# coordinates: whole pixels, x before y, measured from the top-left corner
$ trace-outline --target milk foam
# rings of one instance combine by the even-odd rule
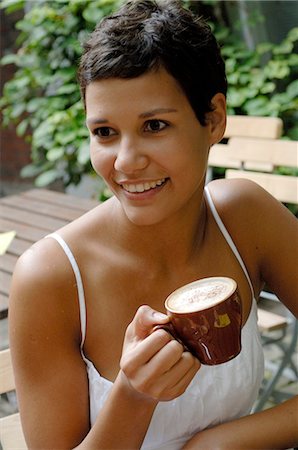
[[[234,281],[230,279],[222,277],[214,277],[212,278],[203,279],[185,286],[172,293],[167,300],[167,305],[171,310],[179,312],[189,312],[201,310],[208,308],[218,303],[228,297],[235,289]]]

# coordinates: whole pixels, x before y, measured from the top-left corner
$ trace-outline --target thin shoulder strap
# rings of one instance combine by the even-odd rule
[[[60,245],[68,258],[73,270],[75,276],[77,287],[80,314],[81,336],[81,350],[84,344],[86,333],[86,308],[84,291],[83,286],[82,279],[78,265],[75,259],[73,254],[68,245],[60,235],[56,233],[51,234],[46,236],[46,238],[52,238],[56,240]]]
[[[252,297],[254,298],[254,291],[253,286],[251,282],[249,274],[238,250],[231,236],[225,226],[217,211],[213,201],[211,195],[207,186],[205,186],[205,190],[206,198],[213,216],[219,228],[231,249],[238,261],[246,277],[252,293]]]

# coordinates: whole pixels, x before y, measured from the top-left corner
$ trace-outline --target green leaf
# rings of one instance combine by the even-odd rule
[[[54,147],[48,151],[46,156],[47,156],[48,161],[52,161],[51,162],[58,160],[62,157],[63,157],[64,151],[63,147]]]
[[[231,88],[228,90],[227,97],[227,101],[230,107],[240,107],[245,101],[247,97],[247,96],[244,90],[237,88]]]
[[[275,89],[276,87],[275,83],[271,82],[268,82],[264,84],[261,87],[260,91],[263,95],[264,94],[272,93]]]
[[[86,9],[84,9],[83,13],[83,17],[87,22],[96,23],[104,16],[102,9],[99,8],[96,4],[92,2],[91,4],[90,2]]]
[[[245,106],[246,110],[249,115],[256,116],[268,115],[268,99],[264,96],[260,96],[256,98],[248,101],[247,102]]]
[[[25,2],[25,0],[2,0],[0,4],[0,8],[2,9],[6,9],[6,13],[8,13],[9,14],[24,8]]]
[[[268,43],[262,43],[258,44],[256,48],[256,52],[260,55],[262,55],[271,51],[273,47],[273,45],[274,44],[266,42]]]
[[[2,65],[15,64],[18,60],[18,55],[14,54],[7,54],[1,58],[0,63]]]
[[[28,113],[32,113],[36,111],[41,107],[42,107],[42,104],[45,103],[43,98],[34,98],[28,101],[27,105],[26,109]]]
[[[292,28],[289,32],[287,36],[287,40],[288,39],[293,42],[297,41],[298,39],[298,27],[293,27],[295,28]]]
[[[298,126],[296,126],[292,127],[288,132],[288,136],[293,140],[297,140],[298,142]]]
[[[35,183],[37,187],[44,187],[50,184],[60,178],[61,178],[61,174],[58,170],[52,169],[53,170],[49,170],[43,173],[36,178]]]
[[[271,79],[277,78],[278,79],[282,79],[288,76],[290,72],[290,70],[286,62],[281,61],[271,60],[269,62],[264,69],[264,71],[268,78]]]
[[[77,84],[75,83],[69,83],[71,84],[67,84],[63,85],[57,90],[56,95],[60,95],[71,94],[74,92],[78,92],[79,90],[79,88]]]
[[[20,174],[22,178],[30,178],[34,177],[40,173],[41,170],[42,169],[34,164],[29,164],[27,165],[21,169]]]
[[[289,98],[293,99],[298,98],[298,79],[296,79],[288,85],[287,89],[287,93],[289,97]]]
[[[24,112],[26,107],[25,103],[21,103],[13,105],[12,112],[11,110],[10,116],[15,119],[21,116]]]
[[[27,129],[29,124],[29,120],[28,119],[24,119],[24,120],[20,122],[16,129],[16,132],[18,136],[23,136],[25,133]]]
[[[60,132],[55,133],[55,138],[56,142],[63,146],[69,144],[73,143],[76,137],[76,130],[67,130],[67,129]]]
[[[85,165],[90,159],[90,153],[89,142],[84,141],[80,146],[78,150],[78,161],[80,164]]]
[[[277,55],[284,54],[289,54],[292,52],[293,48],[293,43],[289,41],[285,41],[280,44],[280,45],[273,48],[273,54]]]

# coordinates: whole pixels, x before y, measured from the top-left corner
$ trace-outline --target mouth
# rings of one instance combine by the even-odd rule
[[[164,178],[154,181],[132,184],[134,183],[125,183],[121,184],[121,186],[126,192],[133,193],[144,193],[144,192],[152,190],[162,186],[163,185],[167,182],[168,178]]]

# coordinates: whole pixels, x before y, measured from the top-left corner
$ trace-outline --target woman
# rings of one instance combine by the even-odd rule
[[[101,22],[86,45],[80,68],[80,82],[90,136],[90,151],[93,167],[115,194],[112,198],[35,245],[20,258],[15,270],[10,302],[10,337],[19,403],[25,436],[30,449],[209,449],[287,448],[298,443],[298,432],[294,422],[296,399],[255,415],[249,415],[263,376],[263,355],[257,327],[256,299],[265,283],[276,292],[288,308],[298,316],[293,245],[297,236],[297,222],[290,212],[254,183],[242,180],[222,180],[212,182],[204,189],[209,148],[223,137],[226,119],[225,105],[226,83],[224,67],[217,44],[208,26],[173,1],[160,3],[146,0],[129,2],[117,13]],[[217,366],[203,366],[164,330],[153,331],[154,325],[168,322],[163,303],[168,294],[183,284],[209,276],[229,276],[237,281],[243,305],[242,351],[234,360]]]

